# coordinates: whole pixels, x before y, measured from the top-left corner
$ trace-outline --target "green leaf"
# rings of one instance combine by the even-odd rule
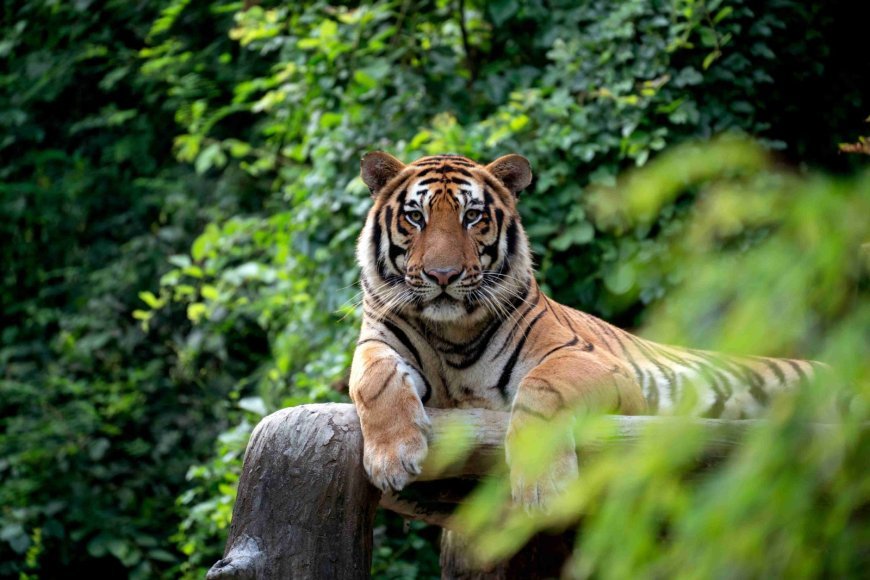
[[[635,281],[635,273],[633,268],[629,263],[624,263],[606,273],[604,277],[604,282],[607,289],[615,294],[624,294],[633,288]]]
[[[219,295],[218,289],[212,285],[207,284],[202,286],[201,290],[201,294],[204,299],[211,300],[216,300]]]
[[[213,168],[220,168],[224,167],[227,161],[226,156],[217,142],[209,145],[198,154],[195,164],[195,169],[197,173],[202,174]]]
[[[733,13],[733,6],[727,6],[720,9],[713,18],[713,23],[717,24],[729,16]]]
[[[721,54],[721,52],[717,50],[714,50],[705,57],[702,64],[703,70],[707,70],[712,64]]]
[[[187,315],[188,319],[195,324],[200,322],[207,312],[207,305],[198,302],[189,304],[187,308]]]
[[[165,304],[165,300],[158,299],[152,292],[148,291],[143,291],[138,294],[140,299],[144,302],[152,309],[156,310],[162,308]]]
[[[567,229],[560,235],[555,238],[550,242],[550,246],[554,249],[560,251],[566,251],[570,246],[586,244],[594,239],[595,231],[591,223],[583,221],[573,225]]]

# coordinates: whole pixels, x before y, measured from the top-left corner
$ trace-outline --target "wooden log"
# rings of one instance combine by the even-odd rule
[[[472,409],[428,409],[433,426],[429,456],[417,481],[399,495],[383,495],[368,483],[362,465],[362,438],[355,408],[349,404],[302,405],[280,411],[263,419],[252,435],[247,449],[225,555],[208,573],[209,580],[232,578],[369,578],[371,562],[373,520],[379,500],[384,507],[410,517],[449,527],[449,512],[473,488],[473,481],[504,462],[504,442],[509,413]],[[566,552],[564,541],[549,536],[536,539],[511,561],[496,566],[484,576],[472,567],[461,551],[462,539],[450,531],[444,534],[442,560],[447,578],[497,578],[532,577],[530,570],[552,567],[556,554]],[[711,441],[698,461],[704,467],[717,463],[733,448],[751,422],[693,419],[704,426]],[[649,424],[675,425],[687,419],[612,416],[613,432],[606,440],[583,445],[581,458],[608,446],[631,444]],[[471,453],[453,458],[455,447],[463,440]]]
[[[352,405],[305,405],[279,411],[263,419],[254,431],[247,449],[224,557],[212,567],[207,576],[209,580],[236,578],[289,579],[370,578],[373,521],[381,493],[369,483],[362,467],[362,439],[357,415]]]
[[[428,481],[466,477],[479,477],[488,473],[496,466],[504,463],[504,443],[509,417],[509,413],[476,409],[428,409],[433,428],[429,456],[417,481]],[[734,421],[711,419],[653,416],[613,416],[605,418],[613,424],[612,434],[598,441],[586,442],[579,452],[582,460],[613,446],[630,445],[640,439],[644,430],[654,425],[664,428],[677,428],[688,422],[702,427],[708,440],[701,455],[697,459],[701,468],[711,467],[726,457],[741,439],[743,435],[757,421],[749,420]],[[456,440],[470,440],[471,453],[466,457],[444,465],[437,460],[439,456],[450,455],[453,450],[449,448]]]
[[[517,553],[506,561],[480,569],[467,554],[469,543],[457,530],[444,529],[442,533],[440,552],[441,577],[445,580],[529,580],[561,577],[561,571],[571,555],[576,534],[573,530],[560,533],[538,533]]]

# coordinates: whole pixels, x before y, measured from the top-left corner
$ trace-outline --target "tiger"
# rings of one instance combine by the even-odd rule
[[[532,172],[528,159],[509,153],[484,166],[457,154],[426,156],[407,165],[386,152],[376,151],[362,156],[359,175],[374,199],[356,244],[362,291],[362,323],[351,366],[349,392],[358,414],[363,438],[363,466],[371,482],[383,492],[397,493],[418,476],[427,453],[430,422],[425,408],[478,408],[510,412],[505,445],[513,500],[531,509],[544,507],[569,479],[578,475],[577,456],[571,439],[544,476],[530,479],[513,465],[518,434],[573,409],[630,415],[675,413],[691,385],[702,384],[694,399],[694,414],[717,418],[756,417],[774,394],[812,378],[813,364],[803,360],[726,356],[712,352],[669,346],[645,340],[582,311],[562,305],[545,295],[536,282],[529,242],[517,210],[518,195],[532,183]]]

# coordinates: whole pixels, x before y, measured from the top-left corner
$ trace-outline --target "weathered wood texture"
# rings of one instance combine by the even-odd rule
[[[263,419],[253,433],[247,449],[230,531],[223,559],[213,566],[206,577],[210,580],[234,578],[291,579],[345,579],[368,578],[370,574],[372,547],[372,529],[380,492],[369,483],[362,468],[362,439],[357,415],[352,405],[307,405],[281,410]]]
[[[504,461],[504,440],[509,414],[484,410],[428,409],[433,426],[429,458],[418,480],[399,496],[389,494],[384,496],[367,482],[362,465],[362,438],[355,408],[349,404],[303,405],[280,411],[264,418],[254,431],[248,446],[224,557],[207,573],[210,580],[230,578],[349,579],[369,577],[372,547],[372,526],[377,504],[406,516],[449,527],[448,513],[471,490],[474,478],[485,474]],[[474,571],[462,551],[463,542],[454,530],[445,530],[442,542],[443,578],[541,578],[558,576],[558,568],[572,545],[562,536],[538,536],[516,557],[487,571]],[[717,463],[738,440],[750,422],[732,422],[698,419],[708,430],[712,443],[698,459],[701,468]],[[671,424],[672,418],[612,416],[616,432],[605,441],[583,446],[580,459],[606,446],[628,444],[637,439],[649,423]],[[444,465],[434,460],[457,441],[457,430],[471,438],[473,451],[467,458]]]
[[[472,560],[466,554],[469,544],[458,531],[445,529],[442,534],[440,561],[442,580],[531,580],[559,578],[563,567],[571,556],[575,535],[574,531],[552,534],[540,533],[533,537],[524,548],[507,561],[483,569],[477,568]]]

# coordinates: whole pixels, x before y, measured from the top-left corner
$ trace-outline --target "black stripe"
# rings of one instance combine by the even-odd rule
[[[769,401],[769,397],[763,388],[766,383],[763,376],[746,364],[733,360],[729,360],[730,363],[742,370],[744,377],[749,385],[749,392],[758,403],[766,405]]]
[[[590,322],[597,326],[602,330],[606,329],[603,322],[595,317],[585,313],[581,312],[579,313]],[[611,354],[616,355],[615,351],[603,336],[600,334],[598,335],[601,336],[601,341],[604,346]]]
[[[369,298],[373,301],[379,306],[383,306],[386,304],[373,292],[369,282],[367,278],[363,277],[362,276],[361,281],[366,294],[364,298]],[[365,310],[364,308],[364,313],[366,313]]]
[[[590,315],[586,315],[588,319],[592,321],[596,325],[606,334],[612,337],[620,346],[623,353],[623,358],[632,366],[638,381],[642,388],[646,376],[635,362],[633,358],[628,351],[625,345],[615,333],[613,329],[606,323]],[[617,357],[615,352],[605,340],[602,340],[608,350]],[[654,378],[651,382],[655,383]]]
[[[543,310],[529,323],[522,336],[518,342],[501,375],[497,384],[493,388],[498,389],[505,401],[508,399],[506,391],[506,388],[509,383],[515,366],[520,353],[527,339],[530,332],[534,326],[547,311]]]
[[[789,364],[793,368],[800,378],[799,381],[803,382],[808,380],[808,376],[806,374],[799,366],[796,361],[789,359],[780,359]]]
[[[554,347],[539,359],[538,364],[539,364],[556,351],[571,347],[577,345],[579,341],[578,337],[575,336],[569,341],[562,345]]]
[[[542,413],[535,411],[524,405],[520,404],[514,404],[512,410],[514,413],[518,411],[523,413],[528,414],[545,421],[551,421],[555,416],[555,414],[548,416]]]
[[[720,417],[724,408],[724,401],[720,393],[722,392],[716,391],[716,398],[713,403],[701,416],[704,418],[716,418]]]
[[[481,173],[486,185],[492,188],[497,192],[501,189],[508,190],[503,184],[493,177],[485,173]]]
[[[410,181],[416,177],[416,172],[411,172],[401,183],[397,184],[397,186],[392,189],[391,193],[397,190],[405,191],[407,188]],[[381,191],[378,195],[378,197],[382,197],[386,192]]]
[[[382,323],[405,347],[412,355],[420,369],[424,368],[418,351],[411,340],[404,331],[388,319],[383,319]]]
[[[721,366],[721,359],[717,359],[713,354],[705,351],[690,350],[688,352],[699,359],[694,361],[702,375],[709,380],[715,396],[714,402],[708,408],[701,416],[707,418],[715,418],[720,417],[724,409],[725,403],[731,396],[733,392],[731,382],[727,376],[728,371],[721,368],[717,368],[717,361]],[[718,387],[717,376],[721,381],[725,392]],[[736,374],[732,376],[739,378]]]
[[[430,384],[422,370],[423,367],[419,353],[405,332],[400,328],[389,320],[385,319],[380,321],[405,347],[412,355],[417,363],[417,366],[411,365],[417,372],[422,379],[424,384],[424,392],[421,398],[422,403],[425,404],[431,397],[432,393],[432,389]],[[370,338],[358,342],[357,345],[372,341],[380,342],[395,350],[395,346],[385,341],[374,338]]]
[[[497,263],[499,258],[498,251],[501,241],[501,232],[504,219],[504,213],[502,209],[496,207],[495,212],[496,232],[493,244],[484,245],[482,249],[479,253],[479,256],[489,255],[491,261],[490,265]]]
[[[554,302],[561,312],[569,328],[575,335],[579,336],[580,333],[578,333],[571,320],[572,316],[571,311],[563,305],[557,302]],[[584,337],[584,344],[582,348],[587,352],[592,352],[595,348],[594,344],[587,341]]]
[[[425,169],[413,177],[415,177],[419,179],[425,177],[429,175],[434,174],[438,175],[439,174],[438,170],[434,168],[429,168],[427,169],[423,168]],[[440,182],[440,177],[438,179]]]
[[[555,396],[558,400],[558,407],[561,409],[565,407],[565,401],[564,397],[548,380],[537,377],[530,380],[525,378],[521,388],[531,389],[551,394]]]
[[[407,219],[402,219],[403,215],[400,210],[397,214],[397,218],[395,221],[395,226],[398,232],[402,234],[403,236],[408,237],[410,232],[405,226],[407,222]]]
[[[768,359],[763,357],[754,357],[754,359],[759,361],[767,366],[773,372],[777,379],[780,385],[786,385],[787,381],[784,373],[777,363],[780,361]]]
[[[457,369],[466,369],[477,363],[488,347],[491,339],[500,328],[504,319],[500,318],[496,318],[487,330],[476,339],[470,349],[463,351],[457,351],[461,353],[463,352],[467,354],[457,362],[446,359],[445,360],[450,367]]]
[[[677,376],[673,369],[661,363],[656,356],[656,352],[651,349],[643,340],[628,333],[624,333],[636,346],[640,350],[642,355],[654,365],[659,371],[668,384],[667,384],[671,397],[672,404],[676,404],[677,399],[681,394],[676,391],[677,381]]]
[[[490,360],[495,361],[505,350],[512,340],[517,330],[527,314],[531,312],[538,304],[542,293],[537,292],[533,303],[525,310],[521,313],[508,335],[505,339],[501,347]]]
[[[424,383],[424,393],[421,398],[421,402],[425,405],[431,397],[432,393],[431,386],[425,376],[420,369],[416,369],[418,372]]]
[[[514,255],[516,249],[518,234],[518,228],[516,220],[512,220],[507,230],[506,235],[507,243],[505,260]]]
[[[384,380],[380,387],[374,395],[368,398],[369,399],[363,402],[366,406],[378,398],[379,398],[391,381],[396,374],[398,370],[394,367],[392,371],[388,377]]]
[[[400,272],[396,259],[405,253],[404,249],[393,242],[391,226],[393,224],[394,216],[392,208],[393,207],[387,206],[385,210],[385,217],[388,245],[388,258],[395,272]]]
[[[677,356],[661,349],[656,351],[662,356],[669,360],[681,365],[697,371],[703,379],[709,380],[715,392],[720,393],[719,384],[720,380],[727,391],[731,392],[730,383],[730,379],[727,373],[723,370],[717,368],[702,357],[703,351],[695,351],[685,350],[686,355],[694,356],[701,360],[699,360]]]
[[[438,156],[444,164],[448,166],[452,164],[460,165],[466,167],[473,167],[476,165],[474,163],[468,160],[460,155],[451,154],[445,155]]]
[[[725,387],[727,398],[731,397],[734,392],[733,383],[742,381],[751,382],[750,378],[744,376],[743,370],[727,358],[719,354],[703,350],[698,350],[690,349],[689,352],[693,355],[705,361],[716,372],[724,376],[722,381]],[[727,377],[731,374],[731,380]]]
[[[380,248],[382,237],[382,229],[380,223],[380,210],[373,215],[372,242],[372,256],[373,262],[382,278],[385,276],[381,274]]]
[[[376,342],[381,343],[388,346],[388,347],[393,348],[391,344],[384,340],[376,338],[370,338],[366,339],[357,341],[356,345],[358,346],[371,342]]]
[[[471,340],[465,343],[455,343],[445,339],[435,334],[429,336],[431,341],[439,352],[448,355],[462,354],[471,350],[475,350],[481,346],[487,346],[481,344],[491,338],[491,334],[496,331],[503,321],[501,318],[494,318],[484,332],[479,334]]]
[[[697,358],[691,360],[691,365],[697,368],[702,377],[708,381],[717,398],[714,403],[703,416],[710,418],[718,416],[711,414],[714,409],[718,409],[719,414],[724,406],[724,399],[729,398],[732,391],[730,378],[727,371],[716,366],[715,361],[711,362],[703,351],[687,351],[693,356]]]
[[[446,166],[448,171],[460,171],[456,166],[471,168],[477,167],[474,163],[460,157],[452,157],[438,156],[428,159],[423,159],[412,163],[411,165],[415,167],[430,167],[438,165]]]
[[[571,313],[566,311],[566,307],[560,303],[556,302],[556,304],[562,312],[568,326],[575,334],[578,334],[576,329],[571,321]],[[591,347],[591,342],[590,345]]]

